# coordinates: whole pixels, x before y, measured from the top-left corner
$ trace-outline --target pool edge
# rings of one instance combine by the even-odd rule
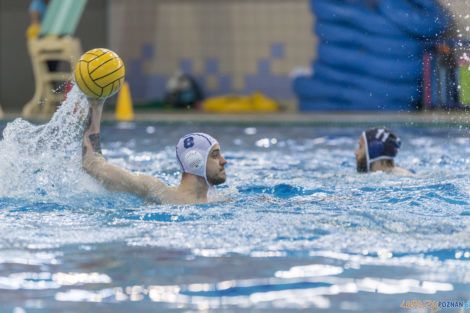
[[[366,112],[342,113],[319,113],[303,112],[295,113],[289,112],[249,114],[214,114],[199,112],[137,111],[135,114],[135,122],[183,123],[190,123],[229,124],[260,124],[277,125],[282,124],[305,125],[353,125],[376,124],[400,124],[408,126],[470,126],[470,114],[465,111],[439,112]],[[20,116],[18,113],[6,113],[0,121],[5,122],[11,121]],[[114,112],[104,112],[103,117],[103,122],[115,122]],[[47,122],[50,118],[29,119],[30,121],[40,123]]]

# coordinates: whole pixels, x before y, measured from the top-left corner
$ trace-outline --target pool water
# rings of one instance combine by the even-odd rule
[[[181,135],[194,131],[206,132],[218,138],[227,162],[227,182],[210,195],[215,203],[196,205],[153,205],[127,194],[107,192],[80,169],[82,118],[86,112],[85,102],[76,108],[73,100],[82,99],[75,90],[49,123],[38,126],[19,120],[0,126],[4,130],[0,150],[0,252],[0,312],[262,312],[414,312],[403,304],[407,301],[425,300],[467,303],[470,299],[470,184],[469,179],[470,131],[462,127],[420,127],[410,124],[389,125],[402,139],[402,148],[396,159],[398,165],[417,172],[411,177],[393,176],[382,173],[360,174],[355,172],[354,150],[363,127],[351,125],[236,125],[181,123],[104,123],[102,130],[103,153],[110,163],[158,177],[175,186],[181,178],[173,147]],[[441,305],[442,312],[464,312],[465,308],[448,308]]]

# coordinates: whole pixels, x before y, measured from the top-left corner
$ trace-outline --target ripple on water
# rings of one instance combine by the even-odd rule
[[[133,124],[131,128],[109,124],[103,125],[103,150],[110,163],[155,176],[174,186],[179,180],[178,166],[174,156],[174,142],[186,132],[199,130],[217,135],[227,161],[228,182],[210,198],[229,200],[200,205],[153,205],[127,194],[107,192],[81,170],[80,136],[83,129],[82,114],[73,115],[74,101],[64,103],[49,124],[36,126],[20,119],[6,126],[0,146],[0,174],[4,182],[0,187],[0,289],[8,285],[20,290],[39,288],[50,289],[68,287],[55,294],[54,301],[127,301],[131,298],[182,304],[189,308],[196,303],[217,306],[209,299],[222,300],[235,305],[252,304],[284,307],[309,306],[327,309],[336,305],[330,300],[335,290],[345,294],[371,292],[398,294],[399,289],[424,294],[451,290],[454,283],[469,284],[470,280],[462,269],[468,270],[470,255],[470,209],[467,199],[470,194],[469,172],[466,160],[468,151],[460,146],[469,138],[462,132],[449,137],[446,129],[397,129],[404,144],[396,160],[399,165],[412,168],[417,174],[410,177],[398,177],[382,173],[356,174],[353,154],[361,129],[353,127],[224,127],[213,125],[147,125]],[[180,276],[192,281],[176,285],[150,282],[137,288],[126,276],[135,261],[128,261],[124,272],[112,272],[126,256],[128,247],[173,251],[186,251],[172,260],[198,260],[194,266],[215,265],[238,257],[276,267],[264,277],[255,277],[246,263],[240,262],[241,277],[213,282],[205,275],[200,283],[193,275],[200,272],[186,264],[181,268],[189,274]],[[64,262],[64,254],[78,245],[93,247],[93,255],[109,261],[106,268],[80,271],[73,261]],[[157,277],[153,271],[153,254],[139,267],[136,282]],[[114,262],[108,260],[105,246],[118,244]],[[214,273],[217,277],[238,267],[233,264]],[[18,265],[17,271],[5,272],[5,263]],[[125,277],[118,281],[122,288],[112,285],[116,276]],[[323,278],[314,275],[318,270],[329,274]],[[104,285],[86,290],[79,286]],[[74,89],[70,99],[80,98]],[[286,257],[294,262],[285,267]],[[395,279],[387,276],[389,272],[400,277]]]

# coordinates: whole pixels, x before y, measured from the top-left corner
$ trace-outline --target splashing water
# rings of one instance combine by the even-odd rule
[[[126,194],[108,193],[81,169],[81,143],[88,103],[75,86],[49,123],[37,126],[19,118],[6,126],[0,146],[0,173],[3,180],[0,193],[0,312],[49,312],[60,309],[77,312],[98,312],[96,301],[105,306],[119,304],[113,312],[128,312],[137,305],[140,311],[187,311],[205,308],[220,312],[227,308],[234,312],[262,309],[284,313],[303,308],[323,312],[396,312],[403,301],[419,299],[446,300],[467,299],[470,282],[470,205],[467,200],[470,193],[469,175],[470,134],[466,128],[394,128],[404,144],[396,162],[417,172],[413,177],[396,177],[382,173],[356,174],[353,154],[362,127],[339,127],[199,125],[190,123],[102,125],[104,155],[109,163],[157,177],[172,186],[178,183],[180,174],[174,152],[174,143],[185,133],[199,131],[216,134],[228,163],[228,185],[218,187],[218,192],[231,197],[232,201],[193,205],[150,205]]]
[[[79,90],[75,85],[61,105],[48,123],[41,125],[34,125],[24,119],[18,118],[6,126],[3,133],[3,139],[0,143],[0,172],[3,182],[0,186],[0,197],[22,198],[38,200],[46,198],[50,200],[62,202],[63,198],[81,192],[90,185],[90,180],[81,169],[81,138],[84,128],[84,121],[88,112],[88,102],[85,96]]]

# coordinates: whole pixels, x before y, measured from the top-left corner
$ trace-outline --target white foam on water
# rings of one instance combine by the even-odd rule
[[[0,197],[31,199],[37,200],[44,199],[52,200],[59,199],[81,192],[89,186],[94,185],[90,179],[81,169],[81,141],[88,110],[88,102],[85,96],[75,85],[49,122],[41,125],[35,125],[21,118],[15,120],[7,125],[3,132],[3,138],[0,142],[0,177],[2,177],[2,184],[0,184]]]

